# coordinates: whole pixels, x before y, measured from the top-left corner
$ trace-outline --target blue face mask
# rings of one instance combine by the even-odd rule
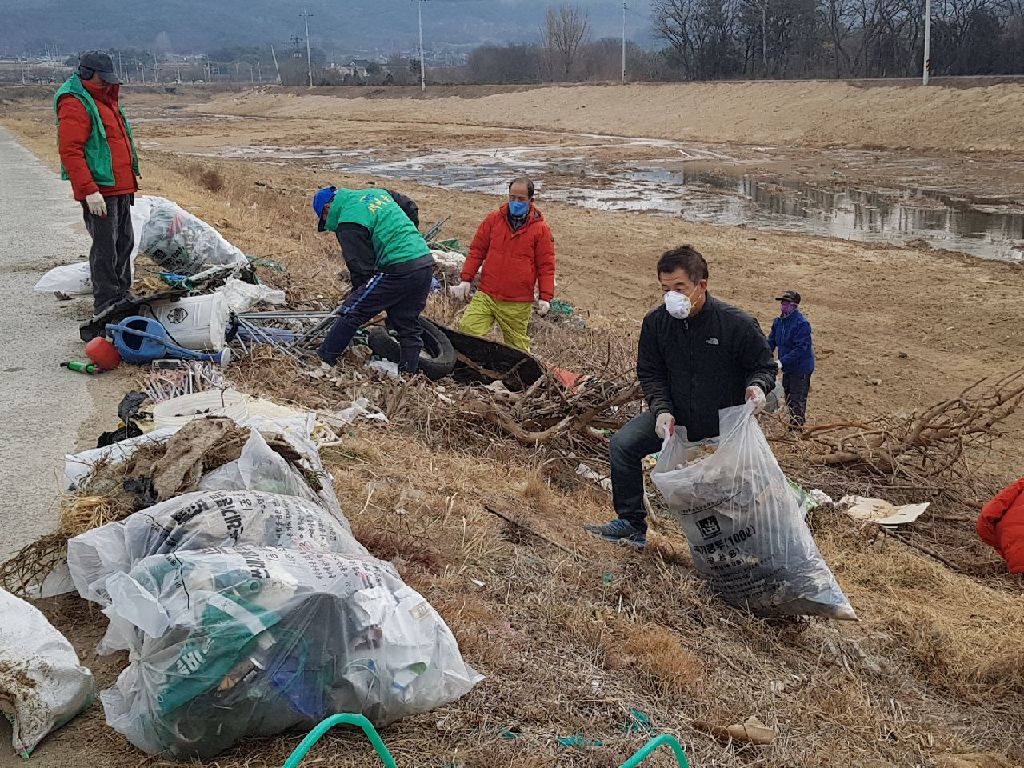
[[[509,210],[511,215],[514,216],[519,217],[527,214],[531,204],[527,201],[509,201]]]

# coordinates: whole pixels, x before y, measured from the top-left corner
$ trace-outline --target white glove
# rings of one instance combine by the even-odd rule
[[[782,372],[783,366],[781,360],[775,360],[778,371]]]
[[[657,435],[664,440],[669,436],[674,435],[675,429],[675,420],[673,414],[666,412],[658,415],[655,430]]]
[[[458,300],[465,301],[469,296],[472,287],[472,283],[467,281],[462,281],[456,286],[449,287],[449,296]]]
[[[751,386],[746,388],[746,402],[753,405],[753,413],[760,413],[766,407],[766,398],[765,394],[761,388],[757,386]]]
[[[549,312],[551,307],[550,302],[543,300],[538,299],[535,303],[535,310],[538,316],[543,317]]]
[[[101,193],[97,191],[86,196],[85,201],[91,214],[98,217],[105,218],[107,215],[107,209],[105,200]]]

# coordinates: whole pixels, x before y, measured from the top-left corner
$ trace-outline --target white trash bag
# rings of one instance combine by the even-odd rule
[[[147,200],[149,205],[148,216],[136,237],[138,252],[149,256],[165,270],[179,274],[192,275],[212,266],[233,265],[246,266],[249,262],[242,251],[222,237],[216,229],[171,201],[161,197],[149,196]]]
[[[105,587],[107,578],[117,572],[127,573],[139,562],[148,556],[216,547],[271,546],[306,552],[332,552],[353,557],[370,557],[369,552],[353,537],[346,520],[340,520],[316,503],[294,496],[254,491],[214,491],[187,493],[132,514],[125,519],[90,530],[69,540],[67,558],[72,580],[82,598],[104,605],[110,601]]]
[[[59,292],[71,296],[92,295],[91,271],[89,261],[80,261],[75,263],[57,266],[45,273],[34,286],[33,291],[43,293],[52,293]]]
[[[707,445],[687,443],[683,429],[667,441],[651,477],[687,536],[696,569],[720,598],[762,616],[807,615],[853,620],[857,617],[820,553],[803,518],[795,497],[748,404],[720,410],[720,435],[715,452],[707,456]]]
[[[36,292],[45,293],[59,292],[72,296],[92,295],[91,267],[88,261],[80,261],[70,264],[57,266],[45,273],[32,289]],[[131,209],[131,215],[134,237],[130,260],[133,271],[135,258],[138,252],[139,235],[150,214],[150,198],[136,195],[134,204]]]
[[[282,549],[245,547],[231,550],[213,549],[147,557],[128,574],[114,574],[108,581],[111,604],[104,612],[120,625],[130,624],[130,662],[113,687],[100,694],[108,724],[145,752],[182,759],[211,757],[247,737],[269,736],[294,728],[308,729],[332,713],[361,713],[379,726],[447,704],[467,693],[482,677],[464,662],[453,634],[428,601],[402,582],[390,565],[374,558],[352,558],[333,553],[305,553]]]
[[[74,649],[65,637],[53,627],[40,611],[25,601],[0,588],[0,711],[12,723],[14,751],[26,759],[45,736],[70,720],[91,704],[94,698],[95,687],[92,673],[81,665]]]

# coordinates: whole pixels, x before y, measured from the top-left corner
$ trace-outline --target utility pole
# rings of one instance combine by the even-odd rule
[[[304,17],[307,54],[307,62],[309,87],[313,88],[313,83],[311,65],[311,59],[310,44],[308,24],[308,19],[314,15],[304,9],[300,16]]]
[[[122,55],[120,50],[118,50],[118,71],[119,77],[124,77],[125,75],[123,67],[122,59]]]
[[[278,61],[276,57],[276,53],[272,44],[271,43],[272,58],[274,62],[277,80],[277,84],[281,85],[281,75],[279,66]]]
[[[623,11],[622,18],[622,39],[621,62],[621,83],[625,84],[626,62],[626,22],[627,2],[624,1],[622,7]]]
[[[257,76],[259,84],[262,84],[261,64],[258,59],[256,63],[257,72]]]
[[[930,66],[931,22],[931,0],[926,0],[925,5],[925,20],[924,43],[923,68],[922,85],[926,86],[929,84]]]
[[[425,0],[416,0],[418,9],[419,33],[419,48],[420,64],[421,86],[421,92],[425,92],[425,66],[423,40],[422,13],[422,4]]]

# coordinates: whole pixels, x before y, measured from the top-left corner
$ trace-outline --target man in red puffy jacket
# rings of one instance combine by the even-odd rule
[[[977,521],[976,528],[979,535],[985,542],[997,550],[1006,562],[1010,573],[1024,574],[1024,478],[1020,478],[1002,490],[984,506]]]
[[[540,211],[533,205],[534,185],[530,178],[520,177],[510,182],[508,201],[486,218],[477,231],[461,274],[461,283],[449,289],[452,296],[465,300],[469,295],[474,277],[481,268],[483,272],[478,290],[463,315],[459,329],[471,335],[484,336],[490,332],[496,322],[500,328],[505,344],[530,352],[529,322],[534,308],[541,317],[549,311],[554,292],[556,261],[552,234]]]
[[[54,105],[63,178],[70,180],[75,200],[81,203],[86,227],[93,241],[90,253],[90,266],[96,314],[127,297],[131,286],[130,256],[134,239],[130,214],[137,189],[138,160],[130,126],[119,106],[119,80],[109,55],[94,51],[81,54],[78,68],[55,94]]]

